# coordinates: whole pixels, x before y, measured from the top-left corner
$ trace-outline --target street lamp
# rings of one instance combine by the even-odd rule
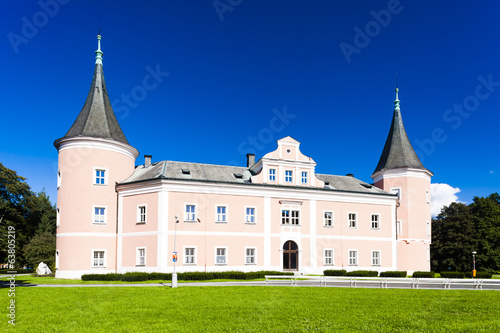
[[[177,286],[177,281],[176,264],[177,260],[176,243],[176,234],[177,224],[179,223],[178,216],[179,215],[175,215],[174,240],[174,245],[173,258],[174,268],[172,276],[172,282],[171,286],[172,288],[176,288]]]
[[[473,273],[472,271],[473,275],[472,276],[473,278],[476,277],[475,259],[475,256],[477,252],[476,251],[472,251],[473,257]]]

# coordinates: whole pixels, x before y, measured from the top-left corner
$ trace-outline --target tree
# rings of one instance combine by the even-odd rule
[[[15,171],[8,168],[0,163],[0,234],[7,235],[7,227],[15,227],[15,254],[16,268],[23,267],[26,263],[25,253],[22,250],[36,234],[40,234],[44,232],[55,233],[55,220],[56,216],[55,209],[44,192],[36,194],[32,192],[24,177],[18,175]],[[0,237],[0,262],[6,262],[7,254],[7,237]]]
[[[23,250],[25,254],[26,262],[30,267],[36,268],[40,262],[45,262],[50,268],[55,262],[56,240],[55,235],[49,232],[43,232],[33,237]]]
[[[471,251],[478,245],[477,234],[473,220],[470,207],[462,203],[453,202],[448,206],[443,208],[440,214],[433,220],[432,225],[431,264],[433,270],[438,271],[467,271],[472,270],[471,265]]]

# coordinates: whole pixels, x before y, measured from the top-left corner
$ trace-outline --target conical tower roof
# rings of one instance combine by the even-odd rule
[[[396,87],[396,96],[394,112],[391,127],[379,162],[374,172],[374,174],[380,171],[402,168],[411,168],[427,170],[423,165],[414,150],[409,140],[404,127],[401,115],[399,104],[398,93],[399,89]]]
[[[103,72],[102,57],[103,54],[100,48],[101,35],[98,35],[98,49],[96,52],[96,60],[91,87],[84,105],[77,118],[69,130],[63,138],[56,140],[56,143],[63,139],[78,137],[91,137],[109,139],[115,140],[125,144],[129,144],[117,120],[111,105],[106,86]]]

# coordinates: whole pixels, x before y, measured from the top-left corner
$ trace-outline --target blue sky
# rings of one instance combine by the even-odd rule
[[[396,72],[398,73],[402,116],[409,137],[425,166],[435,174],[432,181],[460,189],[458,200],[470,203],[473,196],[486,196],[500,189],[500,163],[498,125],[500,121],[500,26],[498,22],[500,3],[464,1],[445,2],[427,1],[260,1],[238,0],[195,1],[122,1],[43,0],[18,2],[12,1],[0,3],[0,56],[2,60],[0,162],[24,176],[35,192],[45,189],[55,203],[56,189],[57,152],[52,143],[66,133],[82,108],[92,80],[99,16],[101,28],[104,69],[109,95],[122,128],[129,142],[141,152],[136,164],[143,164],[143,154],[153,154],[153,161],[172,160],[245,166],[245,153],[254,152],[259,158],[276,148],[276,140],[289,135],[301,142],[301,151],[317,162],[317,173],[352,174],[368,183],[380,157],[392,118]]]

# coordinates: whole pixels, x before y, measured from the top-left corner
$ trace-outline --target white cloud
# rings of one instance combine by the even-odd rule
[[[460,193],[458,192],[462,191],[458,188],[454,188],[447,184],[440,183],[431,184],[431,198],[432,196],[431,205],[431,213],[432,217],[436,216],[440,213],[443,206],[447,206],[453,202],[457,202],[458,200],[456,193]]]

